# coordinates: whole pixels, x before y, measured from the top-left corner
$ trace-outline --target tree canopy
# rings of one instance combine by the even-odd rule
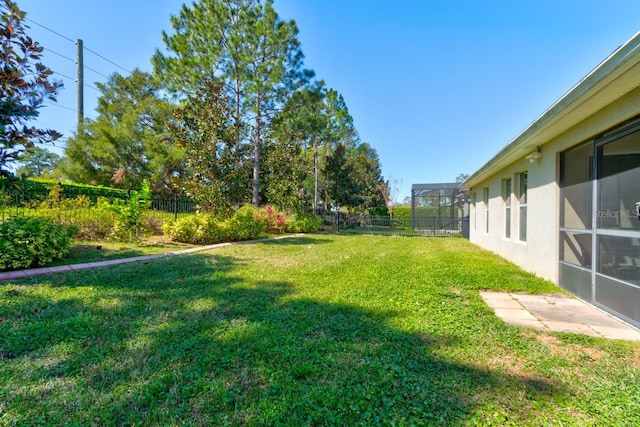
[[[184,5],[178,15],[170,17],[174,34],[162,33],[167,54],[157,51],[153,58],[153,63],[157,73],[165,78],[171,91],[179,97],[190,96],[202,82],[209,79],[219,79],[223,84],[223,91],[227,96],[235,130],[234,153],[236,167],[248,160],[253,164],[251,202],[258,206],[260,199],[261,151],[272,119],[276,111],[283,106],[289,96],[306,83],[313,73],[303,68],[303,54],[297,37],[298,29],[294,21],[282,21],[273,7],[273,1],[267,0],[264,4],[254,0],[202,0],[189,7]],[[248,152],[242,148],[251,144],[252,150]]]
[[[68,139],[64,159],[60,165],[62,174],[73,181],[91,184],[132,189],[140,188],[144,179],[148,180],[155,191],[170,191],[172,177],[183,170],[183,151],[170,141],[168,131],[174,105],[162,97],[160,86],[151,74],[136,69],[128,76],[123,76],[117,73],[112,74],[105,84],[95,83],[102,93],[98,99],[97,118],[86,122],[80,134]]]
[[[50,178],[54,177],[54,171],[60,159],[59,155],[40,147],[36,146],[26,151],[25,151],[18,161],[19,166],[16,171],[16,175],[19,177],[45,177]]]
[[[272,0],[200,0],[184,6],[170,20],[171,31],[163,33],[164,51],[157,50],[152,59],[153,75],[137,70],[127,76],[113,74],[105,84],[97,84],[101,92],[96,120],[87,120],[81,132],[70,139],[59,170],[74,181],[126,188],[139,188],[145,178],[155,191],[172,191],[184,193],[197,200],[201,207],[226,214],[244,204],[273,204],[288,211],[326,210],[338,206],[361,211],[380,202],[380,165],[376,149],[361,141],[343,96],[322,81],[312,80],[314,73],[305,68],[296,22],[282,20],[275,11]]]
[[[175,182],[180,189],[206,209],[226,214],[231,213],[238,195],[236,193],[238,189],[233,180],[235,163],[232,155],[234,129],[230,111],[224,96],[221,81],[208,79],[187,101],[182,108],[175,110],[175,121],[170,125],[175,143],[185,151],[186,173],[176,178]]]
[[[28,122],[36,118],[45,100],[55,101],[57,92],[63,84],[51,79],[52,71],[40,62],[42,47],[25,33],[28,26],[23,24],[26,14],[11,0],[1,0],[0,7],[1,14],[0,23],[0,141],[0,175],[7,175],[9,165],[17,160],[24,151],[32,149],[37,144],[50,143],[62,136],[59,132],[49,129],[40,129],[34,126],[29,126]]]

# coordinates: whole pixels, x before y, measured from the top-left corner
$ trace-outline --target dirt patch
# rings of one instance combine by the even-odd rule
[[[560,356],[568,360],[585,362],[590,360],[596,362],[598,361],[608,354],[604,351],[577,344],[567,344],[553,336],[543,332],[537,333],[528,333],[529,336],[533,335],[536,340],[547,347],[551,354]]]

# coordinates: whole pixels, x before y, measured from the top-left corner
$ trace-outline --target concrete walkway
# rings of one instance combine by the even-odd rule
[[[209,250],[230,245],[248,244],[253,243],[272,240],[277,240],[303,236],[303,234],[291,234],[293,235],[280,236],[272,238],[256,240],[225,243],[203,246],[177,251],[138,257],[118,259],[97,262],[49,267],[4,272],[0,272],[0,281],[14,280],[41,275],[82,270],[129,263],[143,261]]]
[[[493,308],[496,315],[509,324],[544,330],[581,334],[612,339],[621,339],[635,341],[640,341],[640,330],[635,328],[579,299],[563,296],[532,295],[491,292],[480,292],[481,296],[488,305]]]

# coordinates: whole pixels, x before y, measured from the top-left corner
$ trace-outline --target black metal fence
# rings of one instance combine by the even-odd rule
[[[93,223],[105,226],[115,221],[115,214],[103,209],[96,209],[97,197],[87,195],[84,203],[78,202],[78,195],[71,197],[60,196],[60,200],[53,200],[49,190],[37,188],[4,188],[0,189],[0,222],[13,215],[43,216],[50,217],[59,222],[69,224],[80,224]],[[463,217],[400,217],[361,215],[350,215],[343,213],[322,213],[324,228],[340,233],[355,234],[371,234],[400,236],[468,237],[468,217]],[[154,195],[151,207],[147,213],[148,227],[159,231],[165,221],[176,220],[181,216],[193,214],[198,208],[197,204],[189,199],[173,196]],[[129,200],[129,192],[123,191],[106,198],[112,203],[114,199]]]
[[[419,236],[442,237],[467,237],[468,223],[468,218],[463,217],[457,218],[442,218],[434,217],[414,218],[414,228],[411,227],[411,218],[402,217],[396,218],[388,216],[350,215],[342,213],[327,213],[322,215],[325,229],[330,229],[339,233],[352,234],[370,234],[396,236]]]
[[[49,190],[40,188],[26,187],[4,188],[0,190],[0,222],[14,215],[41,216],[48,216],[64,223],[72,223],[74,219],[90,219],[98,214],[95,208],[99,198],[104,197],[107,201],[112,202],[116,199],[129,200],[130,192],[123,191],[119,194],[112,194],[107,197],[81,193],[75,194],[71,197],[60,194],[58,198],[53,198]],[[168,220],[176,220],[180,215],[194,213],[198,208],[196,203],[186,198],[174,196],[153,195],[151,206],[148,213],[161,222]],[[84,204],[78,200],[79,195],[86,198]],[[100,215],[109,215],[101,211]]]

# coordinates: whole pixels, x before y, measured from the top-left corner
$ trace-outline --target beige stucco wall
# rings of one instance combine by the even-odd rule
[[[487,179],[471,188],[471,194],[475,193],[476,204],[471,206],[470,231],[470,241],[498,254],[526,270],[539,276],[557,283],[558,273],[558,249],[559,197],[558,176],[559,154],[569,148],[610,129],[616,125],[640,114],[640,87],[636,89],[571,128],[551,141],[540,141],[542,157],[532,163],[523,158],[509,165]],[[517,174],[528,171],[527,242],[521,242],[518,238],[518,229]],[[502,196],[503,179],[512,177],[511,239],[505,238],[504,226],[504,204]],[[485,208],[483,200],[483,188],[489,188],[489,233],[485,232]]]

